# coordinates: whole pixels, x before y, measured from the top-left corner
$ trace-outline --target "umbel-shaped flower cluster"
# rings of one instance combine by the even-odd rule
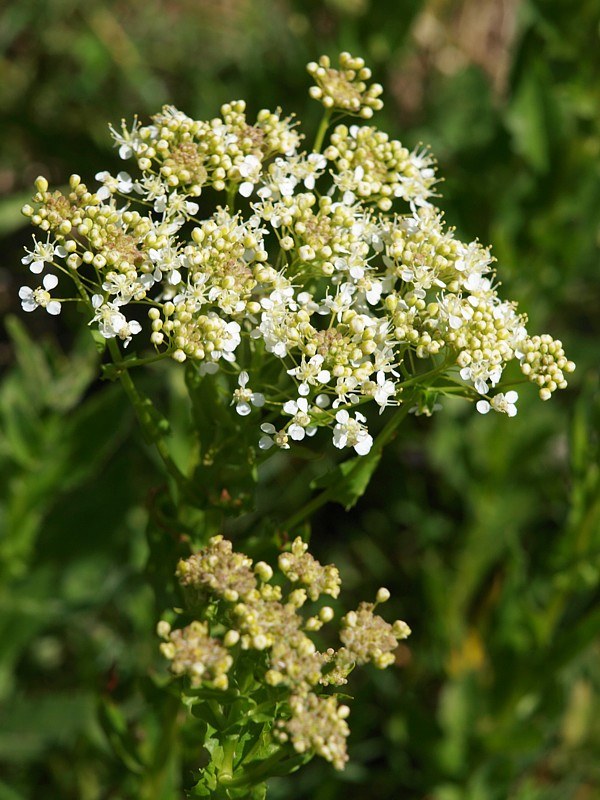
[[[334,618],[334,610],[325,604],[312,614],[302,613],[307,601],[317,602],[323,594],[337,599],[341,584],[337,567],[323,566],[307,552],[307,546],[299,537],[291,544],[291,551],[280,554],[278,564],[280,573],[293,587],[285,594],[280,584],[271,582],[275,573],[266,562],[253,563],[247,556],[233,551],[231,542],[219,535],[212,538],[206,548],[180,563],[177,572],[181,584],[189,590],[191,599],[203,613],[203,619],[194,621],[182,628],[174,629],[165,621],[159,622],[159,634],[166,640],[161,646],[163,654],[170,660],[172,673],[188,676],[192,689],[202,687],[223,690],[243,688],[247,694],[269,687],[279,689],[272,736],[280,743],[291,742],[296,753],[316,753],[341,770],[347,761],[346,747],[348,706],[339,702],[337,694],[325,694],[327,686],[344,686],[354,666],[370,663],[381,669],[391,666],[398,642],[411,634],[407,624],[399,620],[390,624],[374,613],[377,605],[389,599],[389,592],[383,588],[378,591],[375,603],[364,603],[341,618],[341,648],[319,652],[310,635]],[[264,656],[256,661],[256,652]]]
[[[20,294],[25,311],[41,307],[56,315],[66,299],[80,302],[101,337],[126,348],[134,338],[139,348],[153,348],[153,357],[193,362],[202,375],[219,371],[229,379],[232,402],[238,413],[255,419],[259,447],[287,447],[325,427],[331,430],[334,445],[365,455],[373,445],[363,407],[374,404],[379,412],[402,403],[420,413],[431,413],[434,396],[453,393],[475,402],[478,410],[516,414],[517,392],[499,391],[515,382],[504,375],[510,361],[518,363],[523,379],[534,382],[544,400],[564,386],[575,365],[566,358],[561,343],[548,336],[530,336],[515,302],[499,298],[491,251],[477,241],[460,242],[435,205],[437,181],[434,159],[425,147],[410,151],[377,127],[361,123],[382,106],[380,85],[368,85],[370,73],[362,60],[344,53],[336,69],[325,56],[307,67],[316,82],[310,93],[326,110],[312,151],[305,150],[295,120],[264,109],[250,122],[243,101],[223,104],[219,118],[198,121],[167,105],[148,124],[111,129],[121,158],[132,161],[132,172],[98,172],[99,188],[90,189],[74,174],[67,192],[49,191],[46,179],[37,179],[34,204],[23,209],[43,234],[22,261],[42,280],[38,288],[22,287]],[[77,287],[77,298],[56,296],[66,283],[56,275],[69,276]],[[355,116],[361,124],[334,124],[345,115]],[[148,362],[148,354],[128,364]]]

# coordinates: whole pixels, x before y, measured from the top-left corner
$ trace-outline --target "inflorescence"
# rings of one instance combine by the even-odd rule
[[[41,281],[37,288],[22,287],[19,294],[26,312],[41,307],[56,316],[67,299],[79,301],[102,338],[129,345],[132,340],[178,362],[193,361],[202,375],[219,371],[232,377],[232,402],[239,414],[257,417],[258,446],[286,448],[325,427],[331,430],[334,446],[368,454],[373,442],[362,407],[373,402],[381,414],[387,407],[415,401],[420,386],[432,396],[454,393],[476,402],[477,410],[516,414],[517,391],[501,392],[506,364],[517,361],[524,380],[533,381],[544,401],[565,385],[574,365],[551,336],[530,336],[515,302],[500,299],[489,247],[457,239],[434,204],[438,182],[434,158],[426,148],[410,150],[372,125],[334,123],[345,114],[365,121],[382,106],[380,85],[366,86],[371,74],[362,60],[344,53],[335,69],[326,56],[307,66],[316,83],[309,94],[325,106],[325,122],[335,125],[322,149],[306,152],[295,119],[263,109],[251,123],[242,100],[222,105],[220,117],[201,122],[168,105],[146,127],[137,120],[111,132],[122,159],[133,161],[138,174],[98,172],[99,189],[91,190],[74,174],[67,192],[49,191],[46,178],[37,178],[34,205],[22,209],[42,234],[22,261]],[[56,296],[64,288],[63,274],[75,281],[77,297]],[[279,378],[266,377],[261,365],[278,361]],[[200,215],[200,201],[213,202],[209,216]],[[417,413],[429,413],[434,406],[417,402]]]
[[[226,691],[244,671],[244,655],[256,651],[266,654],[261,675],[253,661],[252,671],[258,686],[285,687],[287,700],[273,728],[273,735],[281,744],[290,741],[297,753],[313,752],[327,759],[338,769],[342,769],[347,761],[346,744],[349,708],[334,694],[325,694],[327,686],[344,686],[353,667],[369,663],[382,670],[394,663],[397,644],[411,633],[408,624],[399,620],[390,624],[374,612],[378,604],[386,602],[390,595],[385,588],[379,589],[375,603],[364,603],[341,618],[341,648],[318,651],[310,635],[335,618],[334,610],[325,604],[313,614],[301,612],[307,601],[316,602],[324,595],[337,599],[341,585],[339,573],[334,565],[323,566],[307,552],[307,546],[299,537],[292,543],[290,551],[279,555],[279,571],[291,586],[285,595],[280,584],[271,582],[275,571],[265,562],[254,563],[246,555],[233,551],[231,542],[216,535],[204,549],[179,563],[177,572],[180,583],[199,596],[206,617],[177,630],[164,620],[159,623],[158,632],[164,640],[161,649],[175,675],[187,675],[192,688],[203,686]]]

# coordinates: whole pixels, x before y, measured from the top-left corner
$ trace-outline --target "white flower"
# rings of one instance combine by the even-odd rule
[[[96,193],[96,196],[102,201],[109,199],[115,191],[125,194],[130,194],[134,187],[132,178],[127,172],[121,171],[114,178],[107,170],[96,173],[95,178],[104,184]]]
[[[316,178],[323,174],[327,166],[327,160],[321,153],[312,153],[307,156],[306,162],[299,162],[295,171],[296,176],[302,179],[305,187],[310,190],[314,189]]]
[[[377,376],[377,385],[373,394],[375,401],[380,407],[380,413],[382,413],[385,407],[390,404],[390,398],[395,395],[395,384],[391,381],[386,379],[385,373],[382,371],[378,371]]]
[[[322,385],[328,383],[331,377],[330,371],[321,368],[325,358],[320,354],[316,354],[306,361],[304,355],[300,365],[292,369],[287,370],[288,374],[302,381],[298,388],[298,393],[302,396],[306,396],[310,393],[309,385]]]
[[[322,314],[329,313],[337,315],[338,322],[340,322],[345,312],[351,308],[356,287],[352,284],[344,283],[339,288],[334,298],[329,295],[324,299],[320,313]]]
[[[518,393],[514,389],[505,394],[501,393],[494,396],[489,403],[487,400],[481,400],[477,402],[476,407],[479,413],[486,414],[492,409],[501,413],[506,413],[510,418],[517,414],[516,402],[518,398]]]
[[[123,331],[126,339],[129,334],[125,333],[128,323],[124,315],[119,311],[117,303],[111,302],[104,302],[102,295],[96,294],[92,298],[92,304],[96,312],[89,324],[94,322],[98,322],[98,328],[101,335],[107,339],[114,338]]]
[[[359,402],[359,398],[356,394],[352,394],[358,385],[358,380],[353,376],[338,378],[335,389],[337,397],[333,402],[333,408],[337,408],[341,405],[351,403],[355,403]]]
[[[232,321],[225,324],[221,333],[220,352],[218,350],[213,351],[213,358],[216,352],[219,352],[221,357],[228,361],[233,361],[234,359],[233,353],[241,342],[241,329],[239,323]]]
[[[177,248],[169,244],[159,249],[151,248],[147,251],[151,261],[157,265],[152,276],[156,281],[161,281],[164,273],[167,277],[167,281],[170,285],[175,286],[181,283],[182,277],[180,270],[183,264],[184,257],[177,252]]]
[[[369,453],[373,443],[373,438],[368,432],[363,423],[367,420],[361,413],[356,412],[355,419],[351,418],[346,410],[341,410],[336,413],[336,424],[333,434],[333,445],[340,449],[347,447],[353,447],[358,455],[365,455]]]
[[[121,124],[122,133],[119,134],[112,126],[109,126],[115,145],[119,147],[119,157],[124,160],[129,158],[140,150],[140,147],[144,144],[139,131],[139,121],[135,118],[131,131],[127,130],[124,119]]]
[[[110,272],[102,284],[102,289],[110,294],[115,296],[114,302],[118,305],[125,305],[129,303],[132,298],[138,298],[143,295],[145,289],[142,276],[141,281],[134,280],[128,275],[122,273]]]
[[[282,449],[289,449],[288,437],[286,433],[282,431],[277,431],[275,427],[270,423],[263,423],[260,427],[261,430],[265,435],[260,438],[259,443],[259,449],[267,450],[274,445],[276,445]]]
[[[264,395],[260,393],[255,393],[250,389],[246,387],[250,377],[246,371],[242,371],[239,376],[238,380],[239,388],[234,391],[234,398],[232,402],[236,402],[236,412],[242,416],[247,416],[251,411],[251,405],[257,408],[263,407],[265,400]]]
[[[138,334],[142,329],[141,324],[136,320],[131,320],[126,323],[126,325],[119,330],[118,335],[120,339],[124,342],[124,347],[128,346],[132,339],[132,336]]]
[[[238,170],[241,176],[246,179],[240,184],[239,193],[244,197],[248,197],[251,195],[255,185],[259,179],[262,166],[261,162],[255,155],[249,155],[244,158],[242,163],[238,165]]]
[[[196,202],[187,200],[184,196],[179,195],[177,192],[173,192],[167,197],[165,193],[157,197],[154,203],[154,210],[160,213],[168,212],[171,215],[195,216],[198,212],[200,206]]]
[[[316,434],[316,427],[310,427],[311,420],[308,403],[306,397],[299,397],[297,401],[290,400],[285,403],[283,407],[283,413],[294,416],[288,428],[288,434],[294,441],[302,441],[306,435],[310,436]]]
[[[21,259],[22,264],[29,265],[30,271],[35,274],[40,274],[43,270],[45,262],[52,263],[55,257],[63,258],[68,254],[64,247],[56,245],[48,239],[46,242],[38,242],[34,237],[34,247],[32,251],[25,250],[28,254]]]
[[[460,370],[460,375],[463,380],[471,380],[479,394],[487,394],[488,388],[488,380],[492,387],[495,387],[500,380],[502,375],[502,366],[499,364],[491,364],[487,359],[476,362],[471,362],[468,366],[464,367]]]
[[[60,314],[61,308],[60,302],[51,299],[49,292],[58,285],[58,278],[52,274],[46,274],[42,280],[43,288],[39,287],[34,290],[29,287],[24,286],[19,289],[19,295],[22,307],[26,312],[30,312],[39,307],[45,308],[48,313],[52,315],[56,315]]]

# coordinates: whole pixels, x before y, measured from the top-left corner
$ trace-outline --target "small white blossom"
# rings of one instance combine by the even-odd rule
[[[333,443],[337,448],[341,449],[345,447],[353,447],[358,455],[367,455],[371,449],[373,442],[372,436],[368,432],[365,426],[366,418],[357,411],[353,420],[346,410],[341,410],[336,413],[336,423],[333,434]]]
[[[31,272],[35,274],[40,274],[44,268],[44,263],[52,263],[56,257],[63,258],[67,256],[67,252],[64,247],[57,245],[49,239],[45,242],[39,242],[34,238],[34,248],[30,251],[26,250],[27,254],[20,260],[24,265],[28,265]]]
[[[95,178],[104,184],[96,193],[96,196],[102,201],[109,199],[113,193],[118,192],[125,194],[130,194],[134,187],[133,180],[128,172],[120,171],[115,178],[107,170],[96,173]]]
[[[294,416],[287,430],[289,437],[295,441],[300,441],[304,439],[306,435],[310,436],[316,434],[316,427],[310,426],[311,420],[308,403],[306,397],[300,397],[295,401],[291,400],[286,402],[283,407],[283,413]]]
[[[90,323],[98,322],[98,328],[101,335],[107,339],[113,338],[126,330],[128,325],[127,319],[119,310],[117,303],[113,302],[105,302],[102,295],[97,294],[92,297],[92,304],[95,310],[95,314]],[[125,333],[125,339],[130,334]]]
[[[286,433],[282,431],[278,431],[271,423],[262,423],[260,428],[264,435],[259,439],[259,449],[268,450],[274,445],[276,445],[282,449],[289,449],[288,437]]]
[[[246,416],[251,413],[251,406],[258,408],[262,407],[265,402],[264,394],[252,392],[247,386],[250,377],[246,371],[242,371],[239,376],[238,381],[239,388],[234,391],[234,398],[232,402],[236,402],[236,412],[241,416]]]
[[[238,171],[245,180],[240,184],[239,193],[244,197],[248,197],[251,195],[255,185],[260,177],[262,165],[261,161],[255,155],[247,155],[238,167]]]
[[[481,400],[477,402],[476,407],[479,413],[486,414],[492,409],[498,412],[507,414],[510,418],[517,414],[516,402],[518,398],[518,393],[514,389],[505,394],[501,393],[494,396],[489,403],[487,400]]]
[[[307,396],[310,391],[310,386],[314,386],[327,384],[330,380],[331,376],[330,371],[322,368],[324,357],[320,354],[316,354],[307,361],[304,356],[300,365],[292,369],[287,370],[288,374],[302,381],[298,388],[298,393],[302,396]]]
[[[335,389],[337,397],[333,402],[333,408],[350,403],[355,403],[359,402],[359,398],[357,394],[354,393],[358,386],[358,379],[353,376],[346,378],[342,377],[338,378]]]
[[[130,320],[119,330],[118,334],[119,338],[123,341],[124,347],[127,347],[131,341],[133,336],[139,333],[142,329],[141,324],[136,320]]]
[[[468,380],[472,381],[476,390],[481,394],[487,394],[488,390],[488,382],[494,388],[502,377],[502,368],[500,364],[490,364],[488,360],[482,360],[478,362],[473,362],[460,370],[460,375],[463,380]]]
[[[119,155],[121,159],[125,160],[131,157],[139,151],[143,143],[139,130],[139,121],[135,118],[131,131],[127,129],[124,119],[121,123],[121,133],[119,133],[111,126],[109,126],[115,145],[119,147]]]
[[[22,307],[26,312],[30,312],[39,307],[45,308],[48,313],[52,315],[56,315],[60,314],[61,308],[61,302],[52,299],[49,292],[57,286],[58,282],[58,278],[52,274],[46,274],[42,280],[43,288],[41,287],[34,289],[24,286],[19,289],[19,295]]]
[[[390,380],[386,379],[386,374],[382,371],[377,372],[377,383],[373,395],[375,401],[380,407],[380,413],[382,413],[386,406],[390,405],[390,398],[394,397],[396,392],[395,384]]]

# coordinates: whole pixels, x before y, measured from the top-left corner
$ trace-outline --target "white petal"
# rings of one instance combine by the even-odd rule
[[[106,186],[102,186],[96,193],[97,198],[101,201],[104,201],[110,198],[111,194],[110,190]]]
[[[372,447],[373,441],[372,436],[368,434],[361,437],[358,442],[354,445],[354,449],[358,455],[367,455]]]
[[[298,425],[291,425],[288,430],[288,434],[292,439],[296,441],[300,441],[304,439],[305,435],[305,430],[302,426]]]
[[[46,274],[43,279],[43,285],[45,289],[50,290],[54,288],[58,285],[58,279],[56,275],[52,274]]]

